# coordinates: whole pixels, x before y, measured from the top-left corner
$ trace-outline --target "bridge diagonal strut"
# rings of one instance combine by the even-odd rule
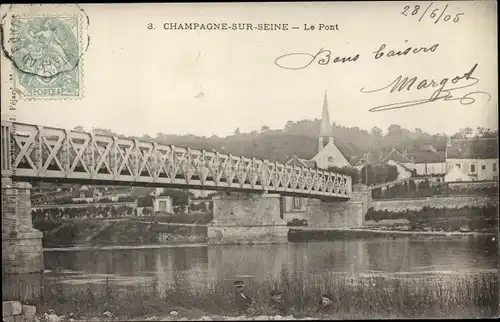
[[[2,176],[26,181],[46,180],[117,185],[122,184],[193,189],[224,190],[254,193],[274,192],[283,195],[315,198],[350,199],[352,191],[351,178],[342,174],[293,165],[287,165],[267,160],[180,147],[154,142],[100,134],[6,121],[2,121],[2,138],[1,142],[2,162]]]

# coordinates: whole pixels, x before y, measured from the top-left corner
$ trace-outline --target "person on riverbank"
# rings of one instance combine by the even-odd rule
[[[235,291],[234,298],[234,303],[238,312],[242,313],[247,311],[251,305],[252,301],[250,297],[244,294],[243,290],[244,288],[244,282],[242,281],[235,281],[234,284]]]
[[[283,292],[278,290],[275,290],[271,292],[270,305],[271,309],[274,311],[273,314],[279,314],[283,316],[290,315],[293,309],[293,304]]]
[[[318,304],[318,309],[317,307],[316,313],[320,315],[324,315],[331,314],[333,307],[333,297],[329,294],[324,293],[323,295],[322,293],[321,299]]]

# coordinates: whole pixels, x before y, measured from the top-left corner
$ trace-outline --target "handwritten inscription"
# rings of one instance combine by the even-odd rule
[[[377,59],[384,57],[405,56],[411,53],[413,54],[417,54],[421,52],[425,53],[431,51],[429,52],[434,52],[438,49],[439,45],[440,44],[435,44],[429,47],[421,47],[417,48],[409,47],[403,50],[391,50],[385,51],[386,45],[387,44],[382,44],[378,50],[374,52],[375,56],[374,58]]]
[[[452,14],[445,14],[449,6],[448,3],[443,9],[439,8],[432,8],[434,3],[435,2],[431,2],[424,10],[420,5],[410,6],[405,6],[400,15],[407,16],[419,16],[418,22],[421,22],[424,18],[428,19],[432,19],[435,25],[441,20],[446,22],[451,20],[451,18],[454,23],[458,23],[460,20],[460,16],[464,15],[464,13],[460,13]]]
[[[292,70],[296,70],[303,69],[309,66],[315,61],[318,65],[327,65],[331,63],[339,63],[354,62],[358,59],[360,55],[356,54],[352,56],[340,56],[332,57],[332,52],[333,51],[321,48],[318,52],[314,54],[306,53],[292,53],[286,54],[276,58],[275,63],[278,66],[282,68]]]
[[[381,88],[370,90],[363,88],[360,91],[365,94],[389,90],[389,93],[400,92],[420,91],[429,88],[437,88],[430,97],[421,99],[382,105],[369,109],[372,112],[377,112],[403,108],[413,106],[426,104],[442,100],[447,101],[459,101],[460,104],[465,105],[473,104],[476,100],[475,96],[480,95],[488,96],[488,101],[492,98],[489,93],[482,91],[473,91],[460,95],[454,96],[456,91],[463,89],[472,87],[479,82],[478,78],[473,77],[473,74],[479,64],[476,63],[469,71],[460,76],[456,76],[452,78],[444,78],[438,81],[426,79],[418,80],[417,76],[411,78],[400,75],[388,85]],[[450,87],[450,83],[455,86]]]
[[[333,54],[331,50],[322,48],[318,52],[311,54],[312,53],[298,52],[285,54],[275,59],[275,64],[279,67],[291,70],[300,70],[312,65],[314,63],[318,65],[324,65],[340,63],[356,62],[360,57],[359,53],[348,55],[341,55]],[[379,49],[373,52],[375,60],[383,57],[388,58],[400,56],[405,56],[409,54],[416,54],[430,52],[435,52],[438,48],[440,44],[436,44],[426,47],[408,47],[404,49],[387,49],[387,44],[382,44]]]

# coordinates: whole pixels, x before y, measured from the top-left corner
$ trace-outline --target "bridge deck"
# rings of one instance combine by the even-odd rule
[[[270,161],[179,147],[134,139],[122,138],[37,125],[2,121],[1,133],[2,177],[11,177],[15,180],[22,181],[39,180],[66,183],[93,183],[97,184],[166,187],[258,193],[271,192],[287,195],[326,199],[348,200],[352,193],[351,177],[341,174],[321,170],[292,166]]]

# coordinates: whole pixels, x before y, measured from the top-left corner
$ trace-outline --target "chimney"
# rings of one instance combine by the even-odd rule
[[[403,153],[404,156],[407,156],[407,150],[408,149],[404,148]]]

